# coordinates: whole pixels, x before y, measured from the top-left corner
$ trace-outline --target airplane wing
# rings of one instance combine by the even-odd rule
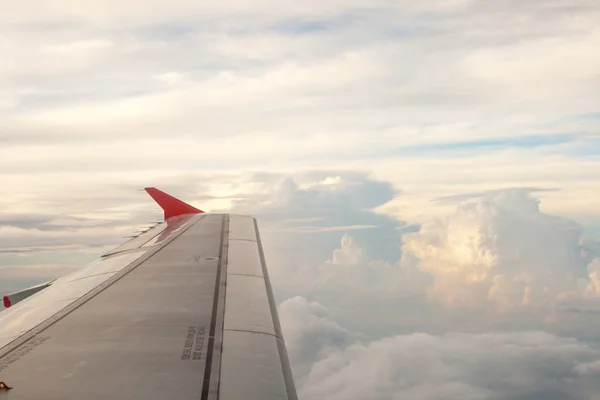
[[[11,400],[32,399],[55,400],[62,399],[142,399],[297,400],[296,393],[263,252],[256,219],[246,215],[205,213],[154,188],[146,188],[148,192],[165,211],[165,221],[123,244],[87,266],[26,293],[5,297],[5,305],[11,306],[0,313],[0,396]]]

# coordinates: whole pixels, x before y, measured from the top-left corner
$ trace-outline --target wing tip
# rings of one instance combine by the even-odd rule
[[[3,299],[4,307],[6,308],[10,308],[12,305],[10,299],[6,294],[4,297],[3,295]]]
[[[166,220],[170,218],[186,214],[193,214],[204,213],[204,211],[198,209],[154,187],[147,187],[143,189],[156,201],[156,203],[164,210],[164,219]]]

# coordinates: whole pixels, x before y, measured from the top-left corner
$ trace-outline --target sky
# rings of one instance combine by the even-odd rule
[[[154,185],[206,211],[250,213],[258,219],[300,400],[468,399],[479,400],[600,399],[600,99],[600,4],[591,0],[428,0],[333,0],[297,2],[156,0],[150,4],[136,0],[67,1],[63,0],[10,0],[0,15],[0,293],[6,293],[66,274],[119,244],[124,238],[161,217],[160,211],[140,188]]]

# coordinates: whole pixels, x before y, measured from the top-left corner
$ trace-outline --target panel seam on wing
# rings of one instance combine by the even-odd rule
[[[121,270],[116,270],[114,271],[110,271],[102,273],[94,274],[95,275],[90,275],[78,278],[68,281],[61,282],[61,284],[63,284],[80,281],[81,280],[99,276],[110,274],[114,274],[113,275],[120,271]]]
[[[251,330],[241,329],[233,329],[225,328],[224,331],[235,332],[253,333],[271,336],[278,338],[283,340],[284,339],[276,334],[271,333],[262,331]]]
[[[264,276],[252,274],[234,273],[229,273],[226,275],[231,276],[243,276],[259,278],[263,280],[264,280]]]

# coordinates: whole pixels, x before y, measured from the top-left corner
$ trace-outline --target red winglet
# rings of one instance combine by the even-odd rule
[[[145,188],[146,192],[153,198],[164,211],[164,216],[165,220],[174,217],[185,214],[191,214],[204,213],[204,211],[198,209],[176,198],[153,187]]]
[[[5,295],[3,298],[3,300],[5,308],[8,308],[12,306],[10,305],[12,305],[9,297]]]

